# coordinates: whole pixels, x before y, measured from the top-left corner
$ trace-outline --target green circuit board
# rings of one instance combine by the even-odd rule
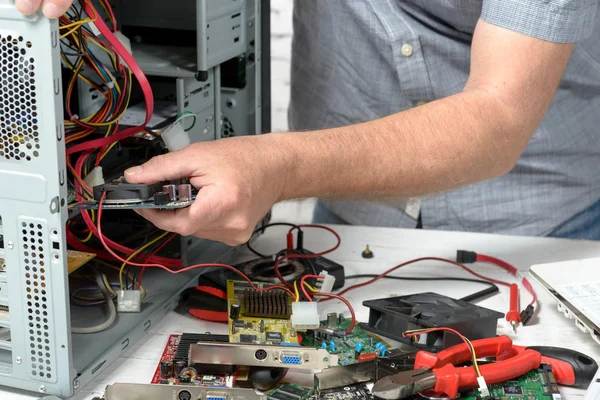
[[[560,400],[561,396],[550,366],[542,365],[539,369],[531,371],[517,379],[505,382],[500,384],[488,385],[490,393],[490,397],[484,399],[497,400],[532,400],[537,399]],[[466,393],[461,396],[461,400],[483,400],[484,398],[474,391],[470,393]]]
[[[302,345],[317,348],[321,348],[324,341],[327,345],[327,349],[330,353],[338,356],[339,360],[339,365],[346,365],[358,362],[356,355],[356,344],[360,343],[362,347],[361,354],[368,353],[372,353],[376,352],[375,346],[380,343],[386,346],[389,351],[390,347],[389,344],[374,335],[365,332],[357,323],[351,334],[344,337],[338,337],[319,335],[310,330],[303,340]],[[336,330],[347,330],[351,323],[351,319],[342,319],[340,323],[339,317],[335,325],[328,325],[327,321],[322,321],[321,324],[332,328]],[[336,350],[332,350],[331,345],[332,340]]]

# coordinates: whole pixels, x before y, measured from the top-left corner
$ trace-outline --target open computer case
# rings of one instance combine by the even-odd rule
[[[105,317],[103,309],[77,307],[71,304],[66,224],[74,214],[68,208],[70,194],[65,141],[65,70],[59,21],[46,19],[41,13],[25,17],[14,8],[14,0],[0,0],[0,385],[24,389],[44,395],[71,396],[105,369],[177,305],[182,291],[196,283],[200,271],[170,276],[160,271],[147,271],[143,281],[148,293],[140,313],[121,314],[110,328],[98,334],[72,334],[71,326],[92,323]],[[215,140],[228,136],[261,134],[270,130],[269,0],[110,0],[120,30],[129,40],[133,56],[152,84],[157,109],[194,113],[199,123],[189,132],[192,142]],[[178,237],[174,246],[184,265],[200,262],[229,261],[236,249],[194,238]],[[93,111],[102,97],[82,85],[78,85],[71,100],[81,116]],[[128,223],[116,218],[106,223],[114,225],[115,234]],[[97,8],[103,19],[110,20],[95,0],[85,0]],[[136,119],[133,105],[124,118]]]

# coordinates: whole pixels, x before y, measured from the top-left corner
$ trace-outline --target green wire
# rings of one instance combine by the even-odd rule
[[[187,132],[193,129],[195,125],[197,120],[197,116],[193,113],[190,111],[184,111],[183,113],[179,114],[176,116],[176,120],[179,120],[182,116],[187,115],[191,115],[194,117],[192,125],[187,129],[184,129],[185,132]]]

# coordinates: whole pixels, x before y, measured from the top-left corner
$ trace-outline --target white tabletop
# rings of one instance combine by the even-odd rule
[[[522,271],[534,264],[582,258],[600,257],[600,242],[592,242],[568,240],[490,235],[484,234],[335,226],[342,238],[342,244],[339,249],[327,256],[345,267],[346,276],[361,273],[380,273],[404,261],[419,257],[432,256],[453,259],[458,249],[469,250],[497,257],[511,263]],[[153,375],[169,335],[175,333],[196,332],[227,333],[226,325],[199,321],[187,315],[172,312],[141,341],[109,367],[72,399],[77,400],[89,400],[96,396],[101,396],[106,385],[118,382],[149,383]],[[548,345],[571,348],[584,353],[600,362],[600,347],[588,336],[576,328],[572,320],[567,320],[557,311],[553,298],[531,279],[539,299],[538,317],[534,325],[520,328],[515,336],[505,320],[499,320],[498,333],[510,336],[516,344],[529,345]],[[367,321],[369,310],[362,305],[363,300],[431,291],[458,298],[483,289],[482,284],[454,282],[426,282],[381,280],[373,284],[350,292],[346,296],[356,309],[358,321]],[[469,274],[451,265],[427,262],[401,268],[394,274],[408,276],[446,276],[472,278]],[[266,253],[273,253],[285,246],[284,228],[272,228],[257,241],[255,247]],[[307,229],[305,235],[305,248],[315,252],[329,247],[336,242],[327,231]],[[501,286],[501,293],[477,303],[504,313],[508,307],[508,290]],[[484,275],[513,282],[514,278],[503,270],[490,265],[476,264],[472,267]],[[38,399],[39,395],[16,391],[0,387],[0,398],[14,400]],[[318,306],[322,317],[332,311],[348,313],[344,305],[336,302],[328,302]],[[584,390],[561,388],[564,399],[579,399],[583,397]],[[374,254],[374,259],[363,259],[360,255],[368,243]],[[521,304],[527,304],[530,299],[529,294],[521,289]]]

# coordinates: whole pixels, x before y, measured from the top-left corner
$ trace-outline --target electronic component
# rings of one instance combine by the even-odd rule
[[[162,400],[166,399],[181,400],[190,400],[194,399],[211,400],[263,400],[263,396],[256,393],[251,389],[212,388],[183,385],[161,385],[139,384],[116,383],[106,388],[104,398],[106,400]]]
[[[323,293],[331,293],[335,284],[335,280],[336,280],[334,276],[329,274],[326,270],[325,270],[320,273],[321,276],[325,276],[322,278],[317,279],[316,285],[315,288],[319,291]]]
[[[374,257],[374,255],[372,251],[370,249],[368,244],[365,249],[361,254],[363,258],[368,259],[370,259]]]
[[[166,185],[163,185],[162,187],[162,191],[168,194],[169,198],[170,201],[174,201],[177,200],[177,195],[176,191],[177,191],[176,185],[170,184]]]
[[[170,152],[175,152],[181,150],[190,145],[191,142],[189,134],[185,131],[183,126],[181,122],[177,121],[168,128],[164,130],[161,136],[167,148]]]
[[[377,358],[380,353],[379,348],[383,345],[390,349],[391,346],[377,337],[374,340],[372,334],[363,330],[360,325],[357,325],[351,334],[339,337],[332,335],[327,335],[317,331],[305,335],[302,344],[306,346],[317,348],[327,348],[338,356],[339,361],[339,365],[344,365],[353,364],[357,362]],[[339,324],[339,319],[328,316],[328,320],[320,322],[323,326],[327,326],[330,320],[335,320],[336,324],[331,327],[332,331],[345,331],[350,325],[351,319],[344,319]],[[356,349],[360,349],[360,354],[358,358],[356,356]],[[335,350],[331,349],[331,342],[334,342]]]
[[[182,184],[178,185],[178,199],[181,201],[188,201],[192,200],[192,185],[190,184]]]
[[[99,201],[105,195],[104,204],[113,204],[136,203],[151,200],[154,194],[162,189],[162,183],[148,184],[133,184],[127,183],[123,177],[108,183],[93,187],[94,200]]]
[[[291,307],[292,309],[291,324],[295,329],[299,330],[314,329],[319,327],[320,323],[317,302],[294,302]]]
[[[435,293],[422,293],[404,296],[364,301],[363,305],[370,308],[369,322],[360,326],[365,330],[422,349],[432,352],[436,352],[460,343],[462,339],[445,331],[438,331],[420,335],[417,342],[401,334],[408,330],[431,328],[443,326],[455,329],[471,340],[479,339],[496,336],[497,321],[505,316],[501,313],[472,304]]]
[[[328,314],[327,315],[327,327],[330,328],[334,328],[337,326],[338,322],[338,314],[336,313],[330,313]]]
[[[155,206],[156,205],[165,205],[169,203],[170,203],[169,194],[165,192],[156,192],[153,197]]]
[[[174,376],[174,364],[172,360],[162,360],[160,364],[160,374],[161,378],[166,379],[170,378]]]
[[[325,350],[306,347],[295,347],[261,344],[202,342],[190,345],[189,354],[189,364],[194,365],[216,364],[273,367],[282,367],[307,370],[321,370],[328,367],[338,365],[338,356],[329,353]]]
[[[230,313],[229,318],[233,320],[237,320],[240,316],[241,308],[239,304],[232,304],[230,307]]]
[[[258,291],[252,289],[248,289],[243,292],[244,315],[250,317],[275,318],[289,318],[291,314],[290,299],[288,294],[282,290]]]
[[[266,334],[265,338],[267,342],[279,343],[282,341],[283,337],[283,335],[279,332],[266,332]]]
[[[243,334],[245,340],[248,335],[253,336],[253,341],[258,343],[273,342],[267,338],[267,333],[278,333],[282,336],[280,342],[298,344],[298,338],[289,318],[278,318],[274,315],[286,315],[282,308],[289,307],[290,313],[292,298],[285,292],[279,290],[275,291],[257,292],[246,282],[228,281],[227,286],[227,294],[229,314],[229,329],[230,343],[240,343]],[[259,288],[271,286],[263,283],[256,283]],[[273,317],[265,317],[253,316],[257,314],[262,315],[267,314]],[[233,305],[239,306],[239,310],[232,310]],[[260,295],[260,293],[271,294],[266,296]],[[232,314],[238,318],[232,320]],[[280,303],[273,303],[274,299]],[[246,309],[250,306],[251,310]],[[238,320],[239,324],[235,325]]]
[[[139,313],[141,310],[141,290],[118,290],[117,293],[117,311],[121,313]]]
[[[267,393],[267,400],[306,400],[314,393],[314,389],[305,388],[292,384],[284,383],[271,391]]]
[[[76,251],[74,250],[67,250],[68,270],[69,274],[75,271],[96,257],[96,254]],[[0,259],[0,264],[3,264],[3,259]],[[1,265],[0,270],[2,270]]]
[[[188,368],[188,351],[191,344],[201,340],[215,340],[228,341],[228,335],[194,334],[184,334],[182,335],[171,335],[168,340],[152,380],[151,384],[186,384],[191,383],[196,386],[213,387],[233,387],[235,381],[241,378],[239,373],[229,374],[209,374],[204,370],[197,374],[192,382],[190,373],[185,376],[182,382],[181,377],[181,373]],[[170,363],[174,363],[174,376],[167,379],[161,377],[161,368],[163,362]]]
[[[239,336],[240,343],[254,343],[256,340],[256,336],[254,335],[247,335],[243,334]]]
[[[346,386],[338,388],[321,390],[319,392],[319,400],[371,400],[374,398],[367,386],[364,384],[360,384],[358,385]]]
[[[489,395],[488,399],[537,399],[560,400],[561,396],[555,381],[552,369],[549,365],[543,364],[536,370],[534,370],[516,379],[506,382],[488,385]],[[461,393],[460,399],[465,400],[483,400],[476,388],[468,391]],[[419,396],[423,400],[425,397]],[[428,395],[424,392],[423,395]]]

